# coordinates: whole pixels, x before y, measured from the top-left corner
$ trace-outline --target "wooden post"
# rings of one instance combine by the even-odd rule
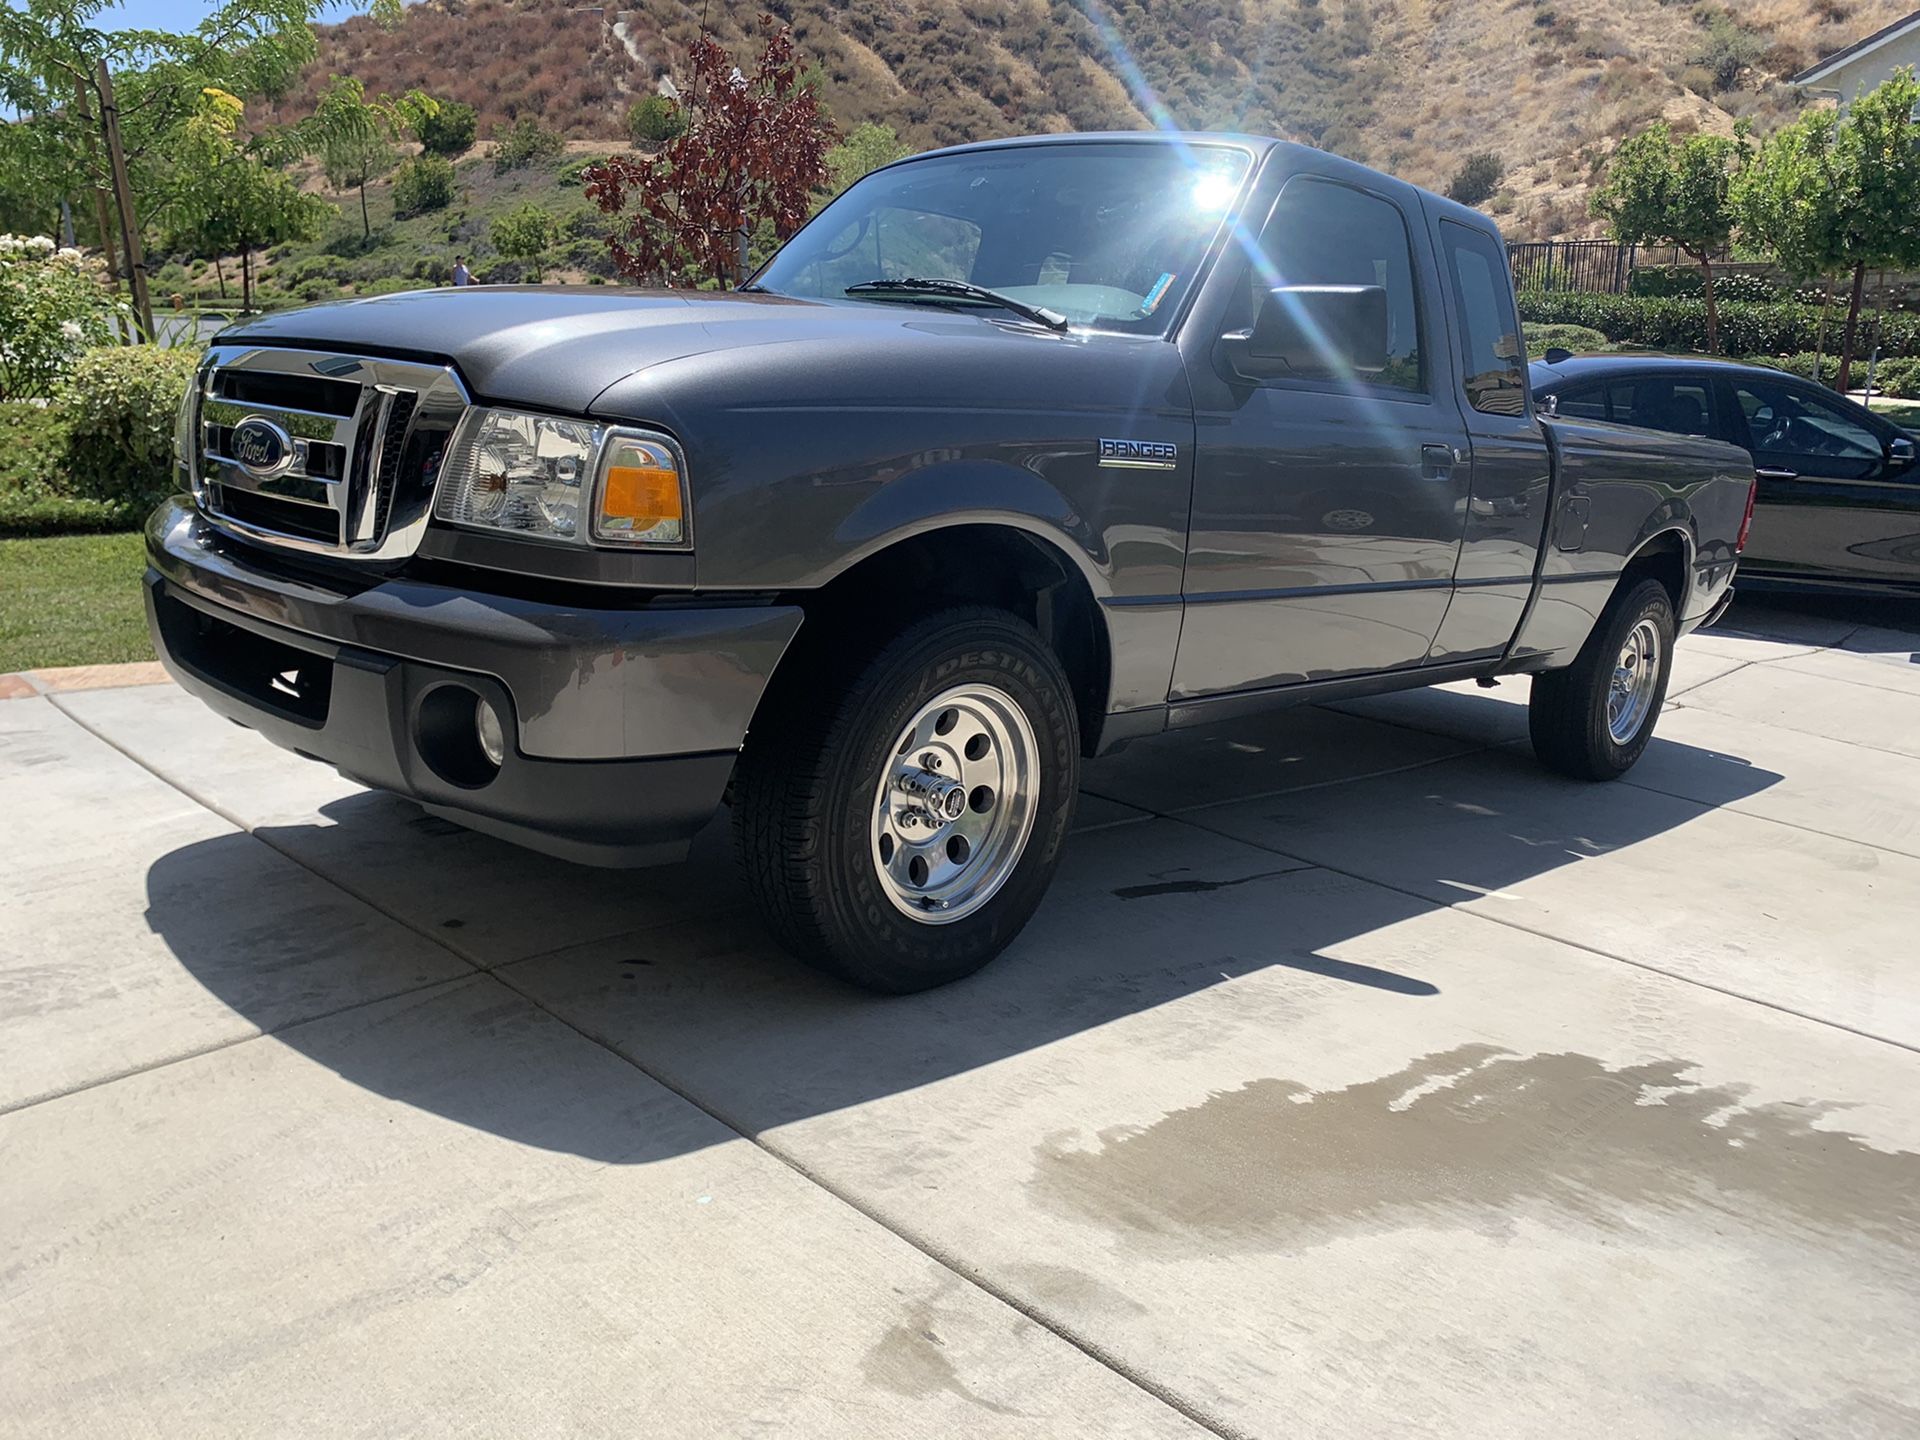
[[[96,181],[90,184],[95,220],[109,280],[117,286],[119,274],[105,191]],[[76,109],[82,123],[83,144],[89,171],[97,174],[98,159],[92,131],[93,120],[84,82],[75,77]]]
[[[102,106],[102,119],[134,306],[143,337],[150,343],[156,336],[144,260],[120,135],[117,108],[114,101],[111,79],[106,60],[98,61],[97,73]]]

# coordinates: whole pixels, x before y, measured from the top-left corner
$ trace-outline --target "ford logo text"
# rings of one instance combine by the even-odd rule
[[[270,478],[285,473],[294,459],[294,444],[287,431],[279,425],[260,416],[249,416],[232,428],[229,446],[232,459],[249,473],[258,478]]]

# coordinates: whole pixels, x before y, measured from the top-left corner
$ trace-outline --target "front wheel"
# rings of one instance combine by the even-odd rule
[[[1647,578],[1617,597],[1571,667],[1534,676],[1529,713],[1531,739],[1537,756],[1549,768],[1581,780],[1613,780],[1627,772],[1645,750],[1664,702],[1671,672],[1676,626],[1670,597],[1661,582]]]
[[[1011,942],[1036,908],[1059,861],[1077,788],[1079,739],[1070,685],[1054,653],[1030,626],[1003,611],[967,608],[948,611],[919,622],[862,661],[830,663],[772,695],[743,752],[733,789],[736,850],[762,915],[784,946],[812,964],[870,989],[903,994],[945,983],[978,970]]]

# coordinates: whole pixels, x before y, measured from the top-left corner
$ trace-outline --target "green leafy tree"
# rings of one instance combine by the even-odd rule
[[[146,27],[102,29],[107,0],[29,0],[0,6],[0,102],[19,118],[7,124],[0,152],[0,189],[38,194],[54,210],[64,195],[106,246],[111,264],[116,243],[123,258],[151,227],[169,224],[169,212],[201,179],[184,159],[179,139],[209,86],[241,98],[281,88],[315,53],[310,23],[318,0],[227,0],[191,31],[177,33]],[[131,226],[123,224],[106,199],[113,185],[103,127],[102,65],[111,78],[130,187]],[[380,0],[380,6],[398,10],[398,0]]]
[[[1673,244],[1700,267],[1707,320],[1707,345],[1710,352],[1718,349],[1718,315],[1714,288],[1713,255],[1728,246],[1736,219],[1731,193],[1735,175],[1751,153],[1743,125],[1733,138],[1701,134],[1679,140],[1662,121],[1621,143],[1607,163],[1603,182],[1591,199],[1591,212],[1607,221],[1613,239],[1620,244]]]
[[[252,309],[253,289],[253,251],[288,241],[317,239],[335,211],[322,197],[305,193],[276,164],[298,150],[298,141],[284,132],[270,132],[243,142],[238,133],[243,108],[235,96],[211,89],[204,93],[202,107],[182,130],[179,149],[184,171],[194,179],[175,197],[173,242],[177,248],[210,258],[237,253],[241,256],[242,309]]]
[[[643,98],[630,108],[627,119],[629,132],[635,148],[649,151],[683,132],[686,124],[684,114],[673,100],[663,95],[655,94]]]
[[[1920,127],[1913,115],[1920,102],[1920,86],[1910,68],[1898,70],[1878,87],[1855,100],[1848,112],[1810,111],[1768,138],[1742,176],[1735,198],[1746,236],[1773,249],[1782,265],[1800,278],[1848,276],[1851,286],[1837,386],[1844,391],[1850,384],[1867,269],[1920,267]]]
[[[371,230],[366,188],[370,181],[391,170],[398,159],[393,143],[401,134],[416,130],[426,118],[438,113],[438,103],[417,90],[397,98],[383,97],[368,99],[361,80],[350,76],[332,76],[313,113],[297,130],[312,152],[319,156],[329,184],[338,189],[357,188],[363,223],[363,238],[370,238]]]
[[[414,129],[415,137],[427,153],[450,158],[457,157],[472,147],[477,133],[477,116],[473,106],[460,102],[440,102],[434,111],[421,117]]]
[[[535,281],[541,278],[545,253],[559,241],[559,227],[553,216],[529,201],[495,220],[489,228],[489,241],[502,256],[524,261],[531,267]]]
[[[890,126],[869,122],[854,128],[842,142],[828,150],[825,161],[832,193],[837,195],[863,176],[912,153],[911,147],[902,142]]]

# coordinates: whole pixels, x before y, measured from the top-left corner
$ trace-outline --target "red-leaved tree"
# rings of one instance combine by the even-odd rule
[[[790,31],[763,13],[759,22],[765,41],[756,69],[746,74],[711,34],[705,31],[688,48],[687,127],[650,160],[619,156],[598,163],[585,170],[585,194],[604,212],[620,218],[609,240],[612,257],[624,276],[641,283],[668,284],[688,268],[703,271],[721,285],[740,283],[744,237],[764,221],[784,240],[807,220],[812,191],[827,180],[826,153],[839,136],[811,89],[803,84]]]

